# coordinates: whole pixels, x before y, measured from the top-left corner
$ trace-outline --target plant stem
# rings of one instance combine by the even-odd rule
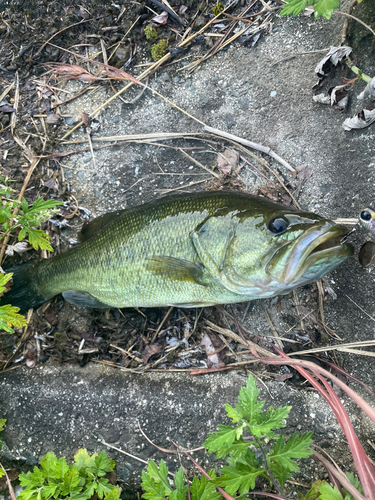
[[[280,483],[273,475],[268,466],[267,457],[265,452],[262,446],[262,441],[254,436],[257,443],[262,453],[264,461],[264,467],[270,480],[273,484],[277,491],[280,496],[283,496],[283,492]]]
[[[366,83],[370,82],[371,78],[371,77],[363,73],[359,68],[355,66],[353,62],[347,57],[345,60],[346,65],[356,74],[360,76]]]

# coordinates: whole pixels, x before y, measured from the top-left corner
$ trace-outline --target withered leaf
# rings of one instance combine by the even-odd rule
[[[44,183],[44,186],[55,191],[59,190],[55,180],[52,178],[49,179],[49,180]]]
[[[365,99],[369,97],[375,97],[375,77],[373,77],[368,83],[363,92],[360,93],[357,97],[357,99]]]
[[[22,242],[18,242],[14,245],[7,245],[6,249],[5,254],[9,256],[13,256],[15,252],[19,254],[21,254],[31,249],[32,248],[29,244],[29,243],[25,241],[20,241]]]
[[[220,338],[216,334],[212,332],[206,332],[201,342],[201,346],[203,346],[207,355],[207,368],[220,368],[226,366],[222,359],[224,355],[224,350],[222,349],[224,345]]]
[[[45,121],[46,123],[51,125],[58,124],[61,120],[60,116],[56,114],[53,113],[49,113],[51,114],[48,114]]]
[[[54,308],[50,306],[48,306],[48,307],[44,313],[45,318],[51,325],[56,318],[56,312]]]
[[[218,169],[224,174],[229,175],[233,169],[235,169],[238,165],[239,157],[239,153],[236,151],[228,149],[225,149],[224,153],[219,153],[218,156],[217,160],[218,164]]]
[[[161,352],[163,348],[160,344],[156,343],[147,345],[146,346],[142,354],[142,359],[143,363],[147,363],[150,357]]]
[[[353,129],[360,129],[365,128],[372,124],[375,120],[375,109],[366,108],[357,113],[352,117],[348,118],[343,122],[343,126],[344,130],[349,131]]]
[[[297,179],[303,182],[310,178],[312,174],[312,170],[309,167],[305,166],[299,166],[301,167],[296,167],[297,173]]]
[[[366,241],[362,246],[359,252],[358,258],[359,260],[360,265],[365,268],[370,267],[375,261],[375,243],[371,241]]]
[[[11,469],[7,471],[7,474],[10,481],[15,481],[17,478],[18,480],[18,475],[19,475],[16,469]],[[4,476],[0,478],[0,491],[3,491],[8,490],[7,481],[7,480],[6,476]]]
[[[167,23],[168,17],[168,13],[165,11],[163,11],[162,14],[158,15],[153,18],[152,17],[152,22],[157,23],[155,24],[163,25]]]
[[[16,111],[14,107],[9,104],[2,104],[4,105],[0,105],[0,112],[8,113],[12,113]]]
[[[91,122],[91,118],[90,117],[86,112],[82,112],[81,115],[81,120],[86,127],[89,127]]]
[[[348,56],[349,56],[352,51],[351,47],[345,46],[341,46],[337,47],[331,46],[328,53],[320,61],[315,68],[315,72],[318,76],[319,80],[318,83],[314,86],[314,90],[320,87],[321,83],[325,77],[330,73],[332,66],[337,66],[337,64]]]
[[[332,87],[329,89],[327,94],[322,93],[313,97],[313,101],[323,104],[328,104],[337,109],[341,111],[345,110],[347,106],[349,98],[349,94],[345,91],[346,85],[340,85],[338,86]]]

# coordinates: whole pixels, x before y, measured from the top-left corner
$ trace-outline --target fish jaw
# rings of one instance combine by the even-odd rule
[[[270,276],[280,282],[293,284],[301,281],[306,272],[310,277],[308,281],[303,280],[304,284],[319,278],[337,266],[344,260],[353,254],[354,249],[351,244],[342,242],[343,238],[347,234],[348,230],[343,226],[338,225],[330,221],[323,220],[306,231],[293,242],[287,243],[277,250],[266,265],[266,269]],[[316,278],[312,275],[316,272]]]

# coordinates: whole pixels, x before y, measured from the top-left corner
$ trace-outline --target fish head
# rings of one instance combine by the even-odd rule
[[[358,218],[359,220],[360,225],[365,229],[370,232],[375,233],[375,212],[373,209],[369,208],[364,208],[360,213]]]
[[[272,203],[265,202],[259,210],[244,212],[238,215],[238,223],[231,242],[226,253],[223,272],[233,291],[264,297],[285,293],[299,286],[319,279],[353,254],[353,246],[345,241],[345,236],[348,232],[347,228],[310,212],[300,211]]]

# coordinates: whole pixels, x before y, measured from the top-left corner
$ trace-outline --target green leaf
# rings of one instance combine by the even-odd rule
[[[28,203],[25,198],[22,198],[22,210],[25,214],[28,211],[29,207]]]
[[[93,454],[90,458],[90,456],[87,451],[87,449],[79,449],[75,455],[74,458],[74,462],[73,466],[78,468],[79,470],[82,469],[88,469],[92,473],[95,467],[95,456],[97,456],[97,454]]]
[[[111,491],[112,492],[108,493],[105,497],[105,500],[119,500],[120,498],[120,491],[119,486],[115,486]]]
[[[143,493],[142,498],[146,500],[166,500],[165,488],[163,483],[156,480],[150,475],[144,471],[142,471],[142,481],[141,485],[145,493]]]
[[[60,492],[60,488],[58,484],[52,484],[48,485],[45,485],[42,490],[42,494],[43,498],[47,498],[47,499],[54,496],[54,494],[56,498],[57,496]]]
[[[320,485],[327,482],[323,480],[317,480],[312,483],[310,490],[307,493],[305,497],[299,493],[298,492],[297,499],[298,500],[316,500],[320,498]]]
[[[276,464],[278,462],[289,471],[299,472],[299,466],[291,459],[296,458],[306,458],[312,455],[314,452],[308,448],[313,442],[312,435],[313,437],[313,432],[308,432],[299,436],[298,432],[295,432],[285,444],[285,436],[281,435],[277,442],[273,446],[273,448],[268,457],[268,462],[272,461]]]
[[[36,467],[35,466],[33,472],[29,472],[25,474],[23,473],[22,472],[19,476],[19,480],[22,487],[23,486],[28,489],[31,489],[38,488],[44,485],[44,476],[43,471]]]
[[[80,482],[80,479],[78,469],[73,467],[69,467],[67,471],[64,475],[62,479],[63,479],[63,485],[61,488],[62,493],[66,495],[71,495],[72,491],[76,489],[80,492],[82,488],[77,488]]]
[[[42,197],[39,197],[32,205],[27,211],[23,210],[24,212],[29,211],[27,212],[39,213],[44,210],[52,209],[56,206],[64,205],[63,204],[63,203],[59,201],[52,199],[44,201]],[[22,207],[23,209],[23,204],[24,198],[22,201]]]
[[[53,252],[53,248],[49,242],[49,236],[41,230],[32,228],[27,228],[28,238],[30,243],[35,250],[42,249]],[[22,237],[19,236],[23,233],[22,229],[18,236],[18,240],[21,241]]]
[[[190,488],[192,500],[221,500],[221,494],[218,492],[216,492],[216,486],[211,482],[204,476],[200,480],[196,477],[194,477]]]
[[[284,16],[289,15],[291,14],[295,16],[301,13],[305,9],[307,4],[307,0],[289,0],[286,5],[284,5],[280,13],[280,16]]]
[[[109,483],[108,479],[104,478],[100,478],[97,484],[96,491],[100,499],[101,499],[107,494],[111,492],[114,487],[113,485]]]
[[[352,486],[353,486],[358,490],[360,494],[364,495],[364,492],[363,487],[358,478],[351,473],[345,473],[346,476],[349,480]],[[350,498],[353,498],[352,495],[347,492],[346,489],[343,490],[347,493],[346,494],[350,496]]]
[[[4,430],[4,427],[7,420],[5,419],[0,419],[0,432]]]
[[[99,455],[95,456],[95,463],[96,469],[95,471],[96,475],[100,477],[105,475],[107,472],[111,472],[114,468],[116,463],[112,460],[108,458],[107,454],[104,450],[99,453]]]
[[[287,468],[283,467],[280,462],[274,462],[276,463],[271,462],[269,465],[269,468],[273,475],[280,483],[282,488],[284,488],[286,480],[293,476],[292,475]]]
[[[336,486],[333,489],[327,482],[323,482],[320,487],[319,492],[320,490],[320,500],[343,500],[343,498],[340,492]]]
[[[39,500],[39,495],[38,497],[39,491],[39,490],[35,489],[37,490],[22,490],[18,496],[17,498],[23,500]]]
[[[260,417],[265,401],[256,401],[261,390],[256,388],[256,381],[254,377],[250,375],[247,380],[246,387],[241,387],[238,399],[238,403],[235,407],[239,415],[240,414],[250,422]]]
[[[27,326],[27,321],[22,315],[18,314],[19,308],[8,304],[0,307],[0,329],[10,333],[15,333],[11,327],[21,328],[22,327]]]
[[[227,448],[227,450],[226,454],[230,455],[233,460],[237,461],[244,457],[248,451],[248,447],[251,445],[258,447],[258,443],[254,441],[245,441],[242,437],[238,440],[234,441],[232,445]]]
[[[22,241],[26,236],[27,232],[25,228],[22,228],[19,233],[18,236],[18,241]]]
[[[232,422],[235,423],[242,421],[243,421],[243,417],[242,413],[228,404],[226,404],[225,407],[227,414],[228,418],[232,419]]]
[[[314,8],[314,14],[315,18],[317,18],[321,16],[325,18],[326,19],[330,19],[334,10],[335,9],[340,7],[339,1],[337,0],[318,0],[315,5]]]
[[[272,406],[266,412],[262,414],[261,418],[258,418],[257,422],[249,422],[249,428],[252,434],[258,438],[265,437],[269,439],[277,439],[278,435],[274,434],[270,429],[277,429],[284,428],[286,424],[282,421],[287,418],[292,407],[290,406],[280,407],[275,410]]]
[[[257,477],[262,475],[266,477],[264,469],[255,466],[254,456],[249,450],[248,454],[238,463],[223,467],[222,470],[223,475],[214,480],[215,484],[225,487],[225,490],[229,495],[234,496],[238,490],[240,495],[244,495],[255,488],[255,481]]]
[[[3,274],[0,273],[0,294],[3,293],[6,288],[5,284],[6,285],[9,282],[13,275],[13,273]]]
[[[48,478],[56,478],[56,470],[57,460],[58,462],[56,455],[52,452],[48,452],[41,461],[40,464],[42,468],[45,472],[45,476]]]
[[[175,475],[174,479],[174,483],[176,490],[176,491],[181,497],[185,499],[187,495],[188,488],[186,484],[185,483],[185,475],[182,467],[180,467]],[[174,500],[177,500],[177,496],[176,499]]]
[[[168,469],[163,459],[160,460],[159,469],[156,464],[153,460],[148,460],[147,472],[147,476],[153,479],[152,488],[153,489],[159,493],[157,494],[162,494],[167,497],[172,491],[168,478]],[[156,487],[159,483],[163,488]],[[152,499],[154,497],[146,497]],[[142,479],[144,477],[142,473]],[[144,487],[142,482],[142,487]]]
[[[91,498],[94,494],[97,487],[97,482],[93,481],[92,481],[85,483],[85,488],[83,493],[88,497],[86,498]],[[87,476],[86,477],[87,479]]]
[[[210,433],[208,437],[203,444],[209,453],[217,452],[216,458],[221,458],[227,455],[229,447],[233,444],[235,440],[240,438],[243,432],[244,424],[240,427],[236,427],[221,425],[218,426],[219,432]]]
[[[65,474],[66,474],[69,469],[69,467],[66,462],[65,458],[60,458],[60,459],[56,461],[55,470],[55,477],[58,479],[63,479]]]

